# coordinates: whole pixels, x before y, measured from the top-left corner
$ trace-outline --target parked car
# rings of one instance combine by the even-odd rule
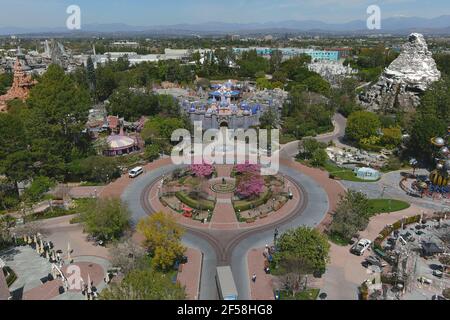
[[[433,281],[432,280],[422,276],[423,277],[419,277],[418,280],[420,283],[425,284],[432,285]]]
[[[438,278],[442,278],[443,276],[443,272],[439,270],[434,270],[433,273],[434,276]]]
[[[137,167],[133,169],[129,172],[129,177],[131,178],[135,178],[140,175],[143,174],[143,168],[141,167]]]
[[[380,258],[381,257],[373,256],[369,256],[368,259],[367,257],[363,263],[363,264],[365,267],[374,266],[378,266],[376,267],[382,268],[387,266],[387,263]]]
[[[350,252],[354,254],[359,256],[363,255],[365,251],[369,248],[372,242],[370,240],[366,239],[361,239],[351,248]]]

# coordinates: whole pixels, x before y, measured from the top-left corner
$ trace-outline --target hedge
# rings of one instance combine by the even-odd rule
[[[400,229],[403,221],[404,223],[404,226],[420,222],[421,218],[422,218],[420,214],[416,216],[408,217],[404,222],[402,219],[394,223],[393,225],[385,227],[380,233],[376,240],[374,244],[376,248],[380,248],[381,250],[381,243],[393,232]]]
[[[257,199],[252,201],[244,201],[246,200],[238,201],[234,202],[233,205],[236,212],[242,211],[241,212],[249,210],[265,204],[270,200],[272,196],[272,191],[268,190]]]
[[[192,198],[187,194],[184,192],[180,191],[175,193],[176,198],[179,200],[183,203],[194,209],[201,210],[208,210],[213,211],[215,207],[215,203],[213,201],[207,200],[199,200],[201,201]]]

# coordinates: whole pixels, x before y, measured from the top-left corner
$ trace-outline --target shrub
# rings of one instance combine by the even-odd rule
[[[194,209],[201,210],[208,210],[213,211],[215,206],[214,202],[213,201],[205,200],[196,200],[192,198],[187,194],[184,192],[180,191],[175,194],[178,200],[190,207]]]
[[[99,183],[105,183],[120,177],[121,173],[117,163],[116,159],[102,156],[94,156],[84,159],[75,161],[70,164],[68,169],[69,173],[69,179],[76,181],[87,181]]]
[[[234,208],[236,212],[241,211],[241,212],[249,210],[265,204],[272,198],[272,191],[268,190],[263,194],[259,198],[252,201],[238,201],[234,202]]]
[[[49,178],[41,176],[34,179],[29,188],[26,189],[24,194],[24,198],[29,201],[31,202],[35,202],[40,201],[43,197],[43,195],[51,189],[55,184],[55,182]]]

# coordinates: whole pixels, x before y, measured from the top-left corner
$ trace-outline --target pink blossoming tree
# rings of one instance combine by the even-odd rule
[[[263,177],[258,174],[246,174],[241,177],[238,180],[236,191],[239,196],[243,198],[251,198],[259,196],[264,190],[265,183]]]
[[[259,174],[261,170],[261,166],[258,164],[251,164],[247,162],[244,164],[239,164],[235,166],[235,170],[237,174]]]
[[[195,165],[191,165],[190,167],[190,171],[197,177],[204,178],[211,177],[211,176],[214,172],[214,168],[213,166],[209,164],[203,163],[204,164]]]

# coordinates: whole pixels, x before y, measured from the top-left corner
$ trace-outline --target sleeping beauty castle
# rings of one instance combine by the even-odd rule
[[[192,122],[201,121],[204,130],[213,129],[219,129],[223,127],[231,129],[249,129],[247,128],[258,126],[260,122],[260,116],[265,112],[272,108],[277,114],[287,96],[283,90],[269,90],[250,93],[248,89],[241,84],[231,81],[221,84],[211,85],[206,100],[199,97],[205,95],[201,92],[195,101],[184,100],[180,101],[182,110],[187,114]]]

